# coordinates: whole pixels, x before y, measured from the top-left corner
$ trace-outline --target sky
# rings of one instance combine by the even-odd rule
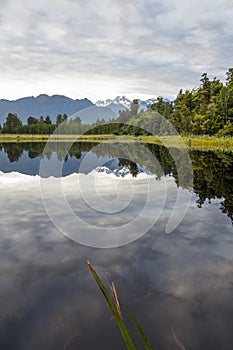
[[[114,98],[119,95],[125,95],[130,98],[145,98],[161,96],[169,98],[175,97],[180,89],[189,89],[198,86],[201,74],[206,71],[211,78],[215,76],[225,81],[225,72],[233,65],[233,0],[131,0],[14,0],[0,0],[0,99],[14,99],[26,96],[36,96],[42,93],[51,95],[60,94],[75,98],[89,98],[94,102],[100,99]]]

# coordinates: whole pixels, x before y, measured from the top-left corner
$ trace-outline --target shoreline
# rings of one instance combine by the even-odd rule
[[[163,136],[159,137],[153,136],[143,136],[121,135],[106,134],[100,135],[54,135],[38,134],[34,135],[24,134],[0,134],[0,143],[21,143],[34,142],[32,143],[50,142],[97,142],[111,142],[114,140],[118,140],[122,142],[132,141],[136,141],[142,143],[154,144],[163,145],[167,147],[173,147],[182,148],[186,147],[191,150],[193,149],[200,150],[217,150],[233,152],[233,137],[218,138],[211,136]]]

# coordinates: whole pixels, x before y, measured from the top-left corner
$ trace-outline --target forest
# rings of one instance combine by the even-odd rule
[[[169,135],[174,133],[174,130],[180,134],[185,135],[207,135],[221,137],[233,135],[233,68],[229,68],[226,74],[226,80],[224,83],[215,77],[211,80],[205,72],[201,76],[199,87],[187,91],[180,90],[174,101],[169,101],[158,95],[156,102],[150,105],[147,111],[141,110],[137,99],[133,100],[130,109],[119,111],[119,117],[115,119],[111,119],[107,122],[99,119],[93,124],[82,124],[81,120],[78,116],[70,120],[66,114],[57,114],[56,123],[52,123],[50,116],[36,118],[32,116],[28,117],[26,126],[24,125],[17,114],[9,113],[3,126],[0,126],[0,133],[5,134],[50,134],[54,133],[65,134],[91,134],[142,135],[158,134],[159,135]],[[164,124],[164,120],[169,122]]]

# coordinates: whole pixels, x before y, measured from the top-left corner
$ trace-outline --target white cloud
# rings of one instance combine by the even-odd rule
[[[50,0],[37,2],[27,0],[19,1],[13,0],[9,2],[1,2],[0,13],[0,64],[1,76],[0,87],[3,92],[1,97],[17,97],[28,94],[47,93],[63,93],[77,98],[85,95],[93,99],[109,97],[116,93],[138,96],[148,96],[155,95],[174,96],[180,88],[190,88],[198,84],[200,76],[204,71],[223,79],[226,71],[232,64],[233,45],[232,28],[233,4],[223,0],[189,1],[167,1],[151,0],[128,2],[121,0],[89,0],[85,1],[59,0],[55,3]]]

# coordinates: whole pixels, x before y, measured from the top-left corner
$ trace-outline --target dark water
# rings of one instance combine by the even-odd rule
[[[0,319],[0,349],[24,350],[51,349],[109,349],[124,349],[120,334],[103,297],[96,285],[85,263],[89,258],[107,285],[105,270],[109,272],[116,285],[122,304],[127,305],[135,315],[152,344],[152,349],[176,349],[177,346],[172,335],[172,328],[187,349],[232,349],[233,343],[232,323],[233,319],[233,236],[232,223],[233,201],[233,160],[232,153],[191,151],[190,156],[193,165],[194,181],[190,189],[189,174],[185,174],[185,164],[182,178],[178,177],[173,159],[166,149],[153,145],[147,145],[148,149],[155,155],[161,165],[162,170],[147,163],[147,159],[142,159],[140,166],[146,166],[157,175],[158,180],[165,175],[170,176],[172,182],[181,188],[192,193],[192,199],[185,217],[178,227],[170,234],[164,234],[170,208],[175,203],[172,191],[168,195],[162,216],[150,230],[141,238],[126,246],[110,249],[99,249],[83,246],[65,238],[51,222],[44,208],[36,185],[30,182],[29,177],[9,180],[0,176],[1,200],[1,228],[0,245],[1,253],[0,276],[0,296],[1,300]],[[130,166],[131,175],[136,176],[139,168],[132,162],[118,158],[114,151],[107,146],[100,151],[92,148],[96,145],[89,143],[81,143],[73,146],[68,155],[64,155],[61,144],[44,156],[52,161],[54,157],[64,162],[63,172],[64,176],[79,172],[81,162],[86,152],[91,152],[93,163],[100,164],[107,163],[111,167]],[[2,144],[0,155],[0,171],[6,173],[17,172],[28,175],[38,175],[44,144],[33,144]],[[127,316],[126,321],[135,337],[139,349],[144,349]],[[132,208],[127,212],[132,216]]]

